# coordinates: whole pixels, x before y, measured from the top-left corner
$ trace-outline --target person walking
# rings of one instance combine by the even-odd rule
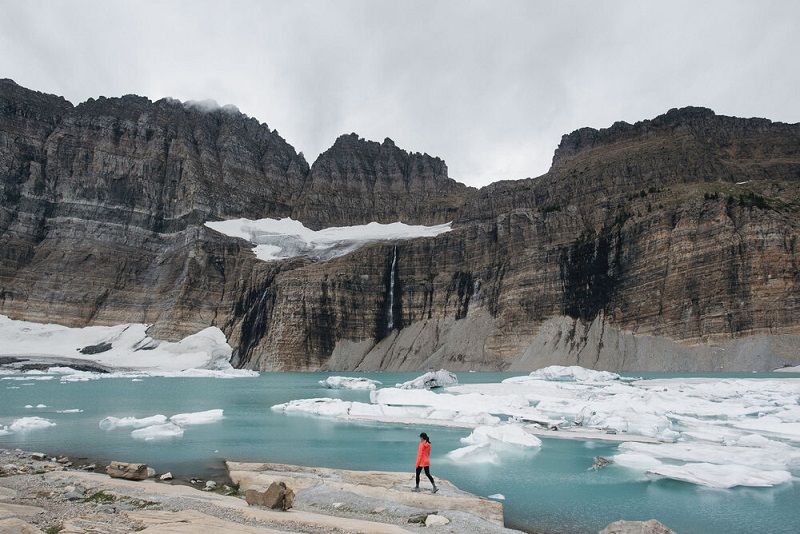
[[[436,493],[438,489],[430,473],[430,456],[431,444],[428,435],[424,432],[420,434],[420,442],[415,466],[416,470],[416,485],[413,491],[417,492],[420,491],[419,484],[421,471],[424,469],[426,475],[432,485],[432,493]]]

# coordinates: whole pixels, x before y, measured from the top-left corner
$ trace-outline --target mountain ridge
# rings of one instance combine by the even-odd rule
[[[381,143],[343,134],[309,166],[304,157],[266,125],[231,108],[129,96],[92,99],[75,106],[60,97],[34,92],[0,80],[0,251],[0,312],[14,318],[78,326],[132,322],[153,324],[153,333],[173,340],[211,325],[220,327],[229,338],[237,365],[261,370],[415,370],[441,366],[457,370],[505,370],[556,363],[617,370],[761,370],[797,363],[798,356],[785,347],[800,334],[798,251],[800,196],[800,125],[721,116],[705,108],[673,109],[653,119],[601,129],[582,128],[562,137],[549,172],[537,178],[497,182],[476,190],[451,179],[441,158],[401,150],[388,137]],[[300,258],[267,263],[256,260],[249,243],[204,228],[206,220],[292,217],[315,229],[378,221],[428,225],[454,221],[452,232],[435,237],[369,245],[342,258],[320,263]]]

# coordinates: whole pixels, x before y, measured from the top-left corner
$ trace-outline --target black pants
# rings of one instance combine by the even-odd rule
[[[426,466],[422,467],[416,467],[416,484],[417,488],[419,486],[421,470],[422,472],[423,468],[427,477],[430,481],[433,486],[435,486],[434,480],[433,479],[431,475],[430,476],[429,466]]]

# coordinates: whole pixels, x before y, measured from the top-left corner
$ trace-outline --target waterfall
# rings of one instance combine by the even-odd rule
[[[395,244],[393,251],[393,255],[390,274],[389,295],[389,302],[387,319],[388,331],[393,330],[394,324],[394,305],[395,283],[395,277],[397,258],[397,247]]]

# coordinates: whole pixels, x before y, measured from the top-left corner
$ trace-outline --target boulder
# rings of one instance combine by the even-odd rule
[[[433,514],[427,516],[424,523],[428,527],[440,526],[447,525],[450,521],[449,519],[443,516]]]
[[[171,472],[167,472],[159,477],[159,478],[161,481],[165,481],[172,480],[173,478],[173,474],[172,476]]]
[[[157,474],[155,469],[148,467],[147,468],[147,478],[154,478],[156,475]]]
[[[412,515],[408,519],[408,523],[425,524],[428,518],[432,516],[439,514],[437,511],[428,511],[430,512],[425,512]]]
[[[639,521],[617,521],[608,525],[600,534],[676,534],[676,533],[655,519],[641,522]]]
[[[595,462],[593,466],[588,469],[592,470],[596,470],[606,466],[606,465],[613,464],[613,460],[608,459],[601,456],[595,457]]]
[[[113,460],[107,468],[107,474],[113,478],[119,478],[131,480],[144,480],[148,478],[148,466],[145,464],[119,462]]]
[[[39,461],[43,461],[46,459],[46,455],[42,453],[31,453],[30,457],[34,460]]]
[[[294,492],[283,482],[273,482],[267,489],[262,486],[250,488],[245,493],[245,500],[250,505],[258,505],[273,509],[289,510],[293,504]]]

